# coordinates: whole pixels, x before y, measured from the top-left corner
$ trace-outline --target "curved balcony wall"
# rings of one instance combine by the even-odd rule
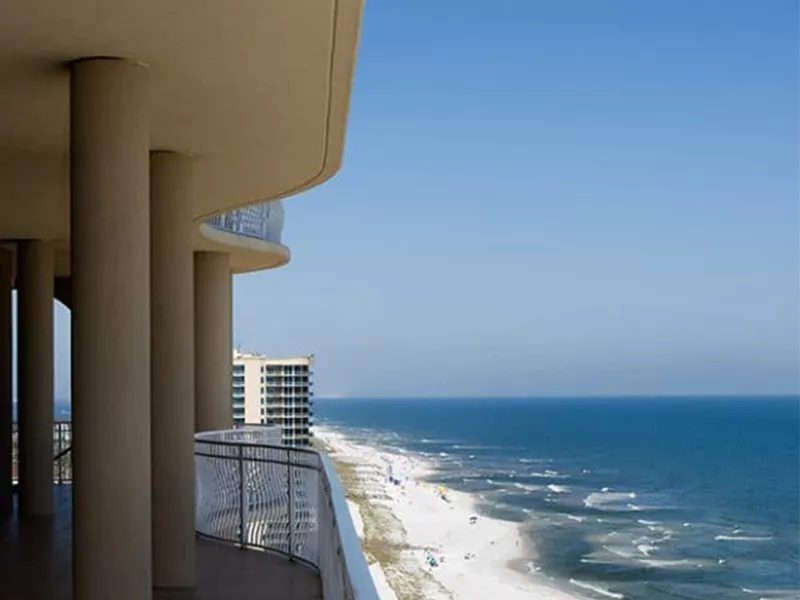
[[[200,239],[195,249],[230,252],[233,271],[238,273],[278,267],[288,263],[290,256],[289,249],[281,243],[285,219],[284,207],[281,201],[277,200],[252,205],[217,215],[200,224]]]

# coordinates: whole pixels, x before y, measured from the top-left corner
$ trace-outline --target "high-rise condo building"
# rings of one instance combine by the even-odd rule
[[[235,424],[267,424],[280,426],[282,433],[282,444],[290,446],[309,446],[313,413],[312,371],[313,355],[288,358],[270,358],[261,354],[233,351],[233,419]]]

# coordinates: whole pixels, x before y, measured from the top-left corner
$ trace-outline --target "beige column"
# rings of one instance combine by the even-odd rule
[[[72,373],[74,486],[73,491],[73,596],[75,600],[139,600],[152,598],[150,423],[150,263],[148,70],[134,61],[100,58],[77,61],[71,65],[71,92],[70,96],[72,332]]]
[[[11,290],[13,267],[13,253],[9,250],[0,247],[0,522],[9,519],[12,513],[12,327],[12,313]]]
[[[195,289],[195,426],[197,431],[228,429],[233,426],[232,405],[232,280],[229,255],[224,253],[198,252],[194,255]]]
[[[191,159],[175,153],[151,152],[150,172],[151,232],[152,354],[151,358],[152,394],[151,418],[152,454],[152,504],[153,582],[154,587],[184,588],[195,586],[194,453],[194,311],[192,234],[193,230],[193,175]]]
[[[21,514],[29,516],[49,516],[53,514],[53,401],[54,383],[53,316],[54,252],[51,244],[33,240],[20,242],[18,249],[17,273],[18,307],[17,316],[18,338],[18,395],[20,507]]]

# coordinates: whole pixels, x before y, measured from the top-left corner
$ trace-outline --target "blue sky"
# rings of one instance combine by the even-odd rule
[[[800,331],[798,141],[798,9],[796,1],[594,1],[438,2],[374,0],[366,4],[343,170],[330,182],[286,203],[285,241],[294,257],[285,269],[235,277],[235,344],[274,355],[315,353],[317,386],[319,395],[394,396],[526,395],[798,392]],[[57,384],[61,395],[67,390],[66,319],[59,308]]]

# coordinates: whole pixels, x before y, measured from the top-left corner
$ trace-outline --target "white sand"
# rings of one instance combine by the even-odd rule
[[[389,508],[405,529],[405,542],[410,546],[404,564],[429,573],[440,585],[426,591],[426,597],[437,599],[482,600],[490,598],[509,600],[573,600],[580,597],[549,587],[546,577],[525,575],[509,567],[508,561],[522,557],[518,524],[482,516],[477,512],[475,501],[471,495],[447,489],[443,491],[448,501],[441,499],[440,487],[421,480],[431,473],[431,467],[419,458],[375,450],[367,446],[353,443],[334,431],[316,427],[314,435],[333,448],[332,457],[356,465],[356,472],[371,503],[381,503]],[[383,570],[378,571],[371,568],[382,600],[388,599],[386,577]],[[359,536],[363,537],[364,526],[357,504],[349,502]],[[433,568],[426,563],[428,550],[440,563]],[[401,485],[389,484],[389,473],[401,481]],[[470,518],[477,515],[477,521],[470,525]]]

